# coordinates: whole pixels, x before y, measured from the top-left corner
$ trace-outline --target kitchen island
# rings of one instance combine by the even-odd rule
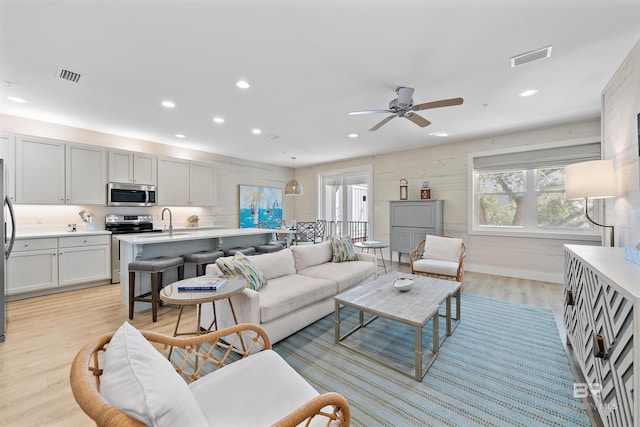
[[[238,247],[249,247],[269,243],[272,239],[274,233],[283,233],[288,234],[295,233],[295,230],[281,229],[276,230],[256,228],[236,228],[234,229],[211,229],[188,231],[175,231],[171,237],[168,233],[126,234],[114,236],[122,242],[120,246],[121,278],[121,295],[123,303],[128,307],[128,294],[129,290],[128,264],[136,260],[149,259],[160,256],[179,256],[204,250],[223,250]],[[143,275],[142,280],[136,280],[136,295],[150,291],[149,275]],[[165,273],[164,283],[170,283],[177,280],[177,273],[173,270]],[[185,279],[195,275],[195,269],[189,265],[185,267]],[[135,312],[150,308],[150,303],[136,303]]]

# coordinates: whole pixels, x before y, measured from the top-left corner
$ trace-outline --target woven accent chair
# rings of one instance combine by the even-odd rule
[[[335,392],[319,394],[272,350],[270,340],[263,329],[254,324],[241,324],[203,335],[183,338],[177,338],[150,331],[139,331],[146,340],[159,351],[162,357],[168,358],[178,374],[189,384],[203,378],[206,389],[198,382],[200,393],[196,400],[208,399],[204,406],[214,406],[228,394],[227,399],[241,405],[246,401],[245,409],[229,415],[236,422],[243,425],[254,424],[256,419],[265,421],[265,412],[271,412],[267,417],[274,426],[316,425],[348,427],[350,423],[350,408],[346,398]],[[98,426],[141,426],[145,425],[115,407],[110,405],[100,393],[100,385],[103,372],[103,361],[114,333],[109,333],[96,338],[84,345],[73,360],[70,375],[70,382],[74,397],[81,408]],[[261,384],[263,394],[265,387],[275,389],[271,394],[281,396],[285,402],[295,398],[285,393],[296,393],[301,385],[307,396],[310,392],[316,396],[288,413],[276,414],[281,408],[258,408],[255,403],[264,396],[251,396],[252,389],[261,388],[256,385]],[[247,391],[235,396],[229,391],[228,373],[221,382],[218,370],[228,366],[227,371],[242,374],[242,370],[256,373],[259,378],[261,371],[270,370],[264,360],[277,362],[271,374],[285,374],[273,383],[250,375],[242,381],[242,375],[231,375],[238,381],[247,384],[233,384],[233,389]],[[206,422],[214,425],[226,407],[212,414],[203,409]],[[197,395],[198,387],[187,386]],[[248,361],[252,358],[256,360],[252,368]],[[240,361],[240,370],[232,365]],[[210,385],[220,386],[217,390]]]
[[[296,225],[295,244],[305,243],[315,243],[316,233],[316,222],[303,222],[299,221]]]
[[[327,234],[327,221],[325,220],[317,220],[316,222],[315,235],[314,243],[320,243],[326,240],[327,240],[328,235]]]
[[[462,283],[461,290],[464,288],[464,261],[466,254],[466,245],[462,241],[459,251],[459,255],[455,253],[456,258],[455,262],[451,256],[449,259],[441,259],[444,257],[432,258],[424,257],[425,251],[425,245],[428,239],[423,239],[410,253],[410,259],[411,273],[456,281]],[[452,239],[448,236],[431,236],[431,239],[438,241],[438,239]]]

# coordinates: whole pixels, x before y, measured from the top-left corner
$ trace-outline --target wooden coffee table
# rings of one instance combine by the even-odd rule
[[[412,376],[420,382],[437,357],[441,345],[439,331],[439,308],[446,303],[446,331],[442,343],[451,334],[460,320],[460,283],[423,276],[400,273],[391,273],[371,282],[350,289],[335,296],[335,343],[344,346],[361,355],[383,364],[406,375]],[[413,375],[362,351],[346,343],[345,338],[374,321],[378,316],[405,324],[415,328],[415,369]],[[340,306],[352,307],[359,311],[359,322],[355,327],[341,336]],[[422,329],[431,319],[433,326],[432,353],[430,358],[423,365]],[[393,287],[394,280],[400,277],[411,277],[414,281],[413,288],[407,292],[401,292]],[[456,318],[451,315],[451,297],[456,297]],[[374,315],[365,322],[364,312]],[[456,323],[452,324],[453,319]]]

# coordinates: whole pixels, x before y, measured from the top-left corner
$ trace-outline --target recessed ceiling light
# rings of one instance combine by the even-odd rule
[[[252,132],[253,134],[257,135],[261,134],[261,130],[256,128],[257,129],[253,129]]]
[[[535,89],[529,89],[531,90],[526,90],[520,93],[519,95],[523,97],[526,97],[531,96],[539,92]]]
[[[439,131],[441,132],[436,132],[428,134],[431,136],[444,137],[448,136],[448,133],[443,131]]]
[[[167,108],[174,108],[175,106],[176,105],[172,102],[168,100],[164,100],[166,101],[162,101],[162,105]]]
[[[216,123],[220,124],[224,123],[224,119],[221,117],[215,117],[214,116],[213,121]]]
[[[180,138],[185,138],[186,136],[182,134],[176,134],[175,137]]]
[[[12,102],[21,103],[26,103],[27,101],[21,98],[10,96],[6,98]]]
[[[248,82],[244,80],[239,80],[236,84],[237,87],[243,89],[248,89],[250,86]]]
[[[359,135],[355,133],[352,133],[347,136],[350,138],[357,138]]]

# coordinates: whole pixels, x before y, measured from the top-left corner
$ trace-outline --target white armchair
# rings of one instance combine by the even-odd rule
[[[426,238],[418,243],[417,247],[410,252],[410,259],[411,273],[429,276],[461,282],[463,285],[464,273],[464,259],[466,255],[466,246],[462,239],[445,236],[439,236],[427,235]]]

